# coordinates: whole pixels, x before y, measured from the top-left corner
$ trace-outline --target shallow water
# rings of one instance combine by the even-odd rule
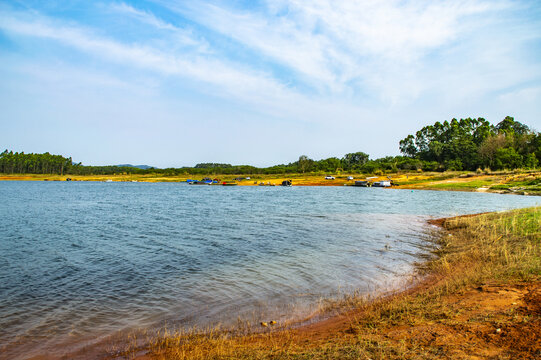
[[[25,359],[38,352],[61,354],[69,343],[72,350],[96,338],[133,328],[154,329],[164,326],[177,327],[234,322],[239,317],[253,321],[261,319],[301,319],[315,309],[319,298],[357,290],[368,291],[393,282],[407,272],[424,248],[423,236],[428,218],[540,205],[541,198],[480,193],[397,190],[344,187],[246,187],[190,186],[174,183],[20,182],[0,182],[0,358]]]

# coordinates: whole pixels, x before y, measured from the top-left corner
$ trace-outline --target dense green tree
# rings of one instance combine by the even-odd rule
[[[513,169],[522,167],[523,163],[523,158],[512,146],[507,148],[501,148],[496,151],[494,162],[494,168],[497,169],[506,169],[504,168]]]
[[[19,153],[6,150],[0,154],[0,172],[5,173],[19,173],[56,174],[64,174],[69,172],[74,166],[71,158],[65,158],[59,155],[52,155],[48,152],[43,154],[26,154],[23,152]]]
[[[342,163],[339,158],[334,157],[330,157],[332,158],[323,159],[316,162],[315,166],[318,170],[333,173],[335,172],[342,167]]]
[[[415,137],[412,135],[408,135],[407,137],[399,142],[399,148],[402,154],[413,158],[417,157],[418,151],[418,149],[415,143]]]
[[[487,137],[481,144],[478,149],[479,155],[484,166],[487,166],[493,169],[495,157],[498,150],[507,146],[510,140],[503,134],[495,134]]]
[[[538,167],[539,162],[534,153],[529,153],[524,159],[523,166],[528,169],[534,169]]]
[[[342,159],[343,167],[347,169],[350,169],[364,165],[369,159],[369,155],[363,152],[356,152],[354,153],[349,153],[345,155]]]
[[[438,162],[444,169],[455,170],[465,169],[474,170],[479,167],[486,166],[497,168],[515,168],[523,165],[523,160],[528,154],[535,153],[537,157],[536,142],[539,135],[532,131],[525,125],[508,116],[495,126],[482,118],[475,119],[471,118],[439,122],[424,127],[413,135],[409,135],[399,142],[400,151],[407,156],[428,162]]]
[[[216,174],[236,175],[247,174],[284,174],[319,171],[334,173],[341,169],[355,172],[373,173],[379,171],[422,170],[426,171],[461,170],[474,170],[480,167],[489,167],[495,169],[513,169],[519,167],[536,168],[541,161],[541,134],[508,116],[495,126],[482,118],[475,119],[471,118],[439,122],[424,127],[413,135],[409,135],[399,142],[400,152],[406,156],[386,157],[374,160],[369,160],[369,155],[363,152],[348,153],[341,159],[334,157],[315,161],[302,154],[296,162],[263,168],[259,168],[247,165],[235,165],[219,163],[201,163],[191,167],[159,169],[152,168],[144,169],[128,166],[84,166],[80,163],[73,163],[72,158],[48,153],[38,154],[19,153],[6,150],[0,154],[0,173],[70,174],[95,175],[124,174],[161,174],[168,176],[187,174],[206,176]]]
[[[537,133],[537,134],[532,140],[532,151],[536,156],[536,157],[540,163],[541,161],[541,133]]]
[[[312,168],[314,161],[307,156],[305,155],[301,155],[298,160],[297,164],[300,172],[304,173]]]
[[[529,127],[517,121],[515,121],[513,117],[507,116],[501,122],[496,125],[496,129],[500,132],[510,133],[518,135],[524,135],[530,133]]]
[[[215,163],[200,163],[196,165],[195,168],[199,169],[214,168],[231,168],[232,166],[231,164]]]

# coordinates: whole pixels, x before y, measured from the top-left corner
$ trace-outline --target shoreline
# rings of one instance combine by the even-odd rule
[[[353,309],[346,310],[319,321],[297,327],[264,331],[245,335],[208,338],[204,335],[191,340],[212,348],[202,358],[219,348],[224,356],[228,351],[221,346],[237,346],[235,355],[243,359],[259,353],[258,358],[290,358],[290,355],[312,353],[324,349],[324,356],[315,358],[352,358],[446,358],[450,357],[475,358],[474,354],[481,354],[485,357],[496,357],[511,354],[525,359],[534,358],[541,353],[541,277],[538,273],[527,279],[500,280],[491,278],[479,279],[463,284],[464,280],[458,279],[457,285],[454,273],[440,274],[441,269],[432,267],[413,283],[411,287],[358,303]],[[511,211],[503,213],[483,213],[428,220],[429,224],[440,228],[442,241],[460,236],[469,225],[489,219],[507,216],[512,213],[531,212],[539,218],[539,208]],[[191,355],[180,356],[167,341],[176,342],[183,352],[190,348],[188,340],[171,335],[155,341],[155,345],[131,349],[126,353],[139,360],[162,359],[188,359]],[[352,346],[369,347],[362,353],[345,351]],[[436,257],[419,267],[431,267],[443,257]],[[404,308],[417,313],[408,320],[404,312]],[[530,333],[524,335],[525,326]],[[118,355],[106,359],[119,359]],[[437,316],[431,316],[434,309]],[[500,319],[494,323],[493,318]]]
[[[388,180],[389,176],[397,185],[385,189],[425,190],[475,192],[522,195],[541,195],[541,171],[530,171],[528,172],[506,172],[491,174],[481,174],[460,172],[448,173],[402,173],[381,175],[373,178],[373,181]],[[107,182],[146,183],[185,183],[188,178],[201,178],[196,175],[171,176],[149,175],[53,175],[21,174],[6,175],[0,173],[0,181],[50,181],[54,182],[65,181],[68,177],[73,181]],[[337,176],[335,180],[325,180],[324,175],[308,174],[291,174],[287,175],[252,175],[249,180],[234,181],[240,175],[212,175],[212,177],[219,177],[221,181],[234,182],[239,186],[267,187],[271,184],[278,186],[285,180],[293,180],[293,186],[352,186],[355,180],[347,180],[347,175]],[[360,175],[358,179],[364,179]],[[266,186],[260,186],[262,182]]]
[[[475,358],[476,353],[484,357],[504,357],[511,353],[511,358],[534,359],[541,351],[541,275],[539,271],[532,277],[507,280],[487,278],[466,282],[452,273],[441,273],[437,263],[441,256],[419,264],[419,276],[405,286],[386,292],[379,296],[350,299],[339,305],[337,315],[332,312],[316,314],[322,318],[304,325],[284,327],[280,323],[273,327],[251,329],[248,333],[224,331],[218,329],[205,333],[190,333],[158,335],[150,339],[147,344],[131,344],[132,338],[128,333],[125,339],[105,340],[71,353],[65,353],[62,358],[136,359],[140,360],[163,359],[202,359],[207,357],[250,359],[255,357],[264,359],[295,358],[313,358],[302,354],[319,353],[313,359],[386,358]],[[541,207],[503,212],[488,212],[425,220],[441,232],[435,253],[440,256],[440,248],[448,248],[448,239],[457,237],[470,226],[478,222],[485,226],[485,221],[505,218],[508,214],[530,212],[541,219]],[[480,348],[462,345],[465,341],[487,345]],[[53,359],[58,357],[41,354],[36,359]],[[525,325],[530,334],[522,336]],[[176,352],[177,346],[185,355],[181,356]],[[533,235],[540,239],[538,232]]]

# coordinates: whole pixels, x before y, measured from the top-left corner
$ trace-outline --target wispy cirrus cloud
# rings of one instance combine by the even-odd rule
[[[222,93],[253,102],[282,104],[284,99],[296,97],[306,100],[325,96],[355,99],[367,99],[384,104],[407,103],[442,85],[433,76],[440,70],[442,79],[446,77],[445,71],[462,70],[463,66],[455,53],[448,49],[472,50],[467,45],[487,40],[469,36],[477,30],[495,20],[490,17],[508,9],[513,5],[505,0],[489,2],[480,0],[408,2],[399,1],[379,2],[375,1],[335,2],[324,0],[269,0],[256,10],[239,9],[214,2],[175,2],[167,0],[155,0],[159,4],[199,25],[198,29],[179,26],[163,20],[153,13],[122,2],[104,6],[107,10],[159,31],[158,39],[142,39],[128,43],[94,34],[92,29],[72,25],[68,26],[52,19],[36,16],[30,22],[8,16],[3,22],[3,27],[21,34],[52,39],[112,61],[123,62],[165,74],[187,77],[219,88]],[[224,50],[209,42],[203,34],[209,30],[236,41],[241,46],[269,60],[265,66],[236,57],[233,50]],[[482,61],[483,53],[497,49],[509,63],[520,44],[512,44],[499,41],[483,52],[468,54],[470,64],[482,62],[484,67],[477,75],[487,71],[503,71],[500,61]],[[276,65],[280,66],[296,75],[285,75]],[[299,88],[310,89],[305,95]]]
[[[123,2],[121,3],[114,3],[110,5],[103,5],[107,10],[116,14],[129,17],[135,21],[145,24],[159,30],[164,30],[160,35],[164,36],[171,35],[172,37],[167,45],[171,45],[172,41],[175,47],[184,46],[193,47],[199,53],[206,53],[210,52],[210,46],[206,40],[202,37],[196,35],[190,28],[176,26],[163,20],[150,12],[139,9]]]
[[[231,38],[297,73],[301,79],[319,89],[334,92],[357,93],[379,91],[383,96],[392,95],[385,80],[387,73],[394,79],[408,81],[415,77],[413,73],[431,61],[425,58],[442,47],[451,45],[474,30],[479,16],[488,16],[508,8],[510,4],[506,1],[422,1],[418,2],[390,1],[382,2],[378,1],[278,0],[268,0],[263,7],[256,11],[228,7],[216,2],[196,3],[181,3],[164,0],[156,1],[214,31]],[[404,91],[400,95],[408,97],[412,91]]]
[[[96,35],[91,29],[63,24],[48,18],[38,15],[20,17],[15,13],[1,15],[0,20],[0,29],[13,34],[52,40],[99,58],[125,66],[137,67],[163,75],[172,75],[208,85],[203,91],[264,107],[268,107],[273,112],[294,111],[288,107],[292,104],[304,104],[308,108],[318,107],[317,103],[312,103],[310,99],[290,89],[279,81],[262,72],[248,69],[244,65],[231,63],[225,59],[213,58],[194,51],[177,53],[164,51],[147,45],[135,44],[126,44],[116,40]],[[167,25],[156,20],[151,24],[162,27]],[[167,30],[177,31],[177,27],[167,26]],[[147,13],[135,12],[139,16],[147,16]],[[136,10],[124,7],[123,9],[132,12]]]
[[[539,128],[539,90],[541,79],[541,5],[531,0],[391,0],[387,1],[273,0],[223,2],[215,0],[189,1],[157,0],[119,0],[98,2],[22,2],[9,0],[0,6],[0,60],[12,98],[27,96],[22,89],[34,88],[30,93],[47,97],[56,91],[73,98],[70,104],[87,104],[82,98],[96,102],[115,97],[123,104],[129,104],[131,95],[138,103],[138,111],[95,105],[108,120],[107,110],[130,118],[154,113],[154,109],[175,109],[174,115],[162,110],[158,116],[180,133],[186,127],[189,116],[175,116],[190,107],[191,119],[209,121],[229,138],[235,138],[220,122],[250,118],[251,137],[270,143],[291,128],[290,144],[305,153],[330,154],[359,150],[382,156],[395,150],[398,137],[428,122],[463,116],[483,116],[495,121],[509,114],[533,119],[532,126]],[[26,112],[14,100],[5,103],[13,114]],[[108,88],[106,97],[92,95],[102,93],[102,88]],[[153,106],[140,101],[151,96]],[[25,67],[17,67],[18,58],[24,60]],[[52,103],[61,97],[52,97],[43,104]],[[212,112],[197,111],[197,107],[209,108]],[[144,126],[146,118],[140,117],[140,125]],[[273,127],[273,139],[267,129]],[[186,141],[198,138],[190,134]],[[64,85],[55,88],[55,81]],[[265,125],[254,125],[265,120]]]

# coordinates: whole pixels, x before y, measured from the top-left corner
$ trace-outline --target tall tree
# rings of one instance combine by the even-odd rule
[[[309,170],[312,166],[314,162],[314,161],[307,156],[305,155],[301,155],[299,158],[297,163],[298,165],[299,170],[303,172],[304,173]]]
[[[435,161],[449,169],[466,169],[473,170],[481,166],[492,166],[513,168],[519,166],[523,163],[522,159],[535,152],[537,135],[525,125],[508,116],[495,126],[482,118],[470,118],[440,122],[422,128],[413,135],[409,135],[399,142],[400,151],[407,156],[430,162]]]
[[[356,166],[361,166],[365,164],[369,159],[369,155],[363,152],[357,152],[353,153],[349,153],[345,155],[342,159],[343,164],[346,165],[343,167],[350,169]]]

